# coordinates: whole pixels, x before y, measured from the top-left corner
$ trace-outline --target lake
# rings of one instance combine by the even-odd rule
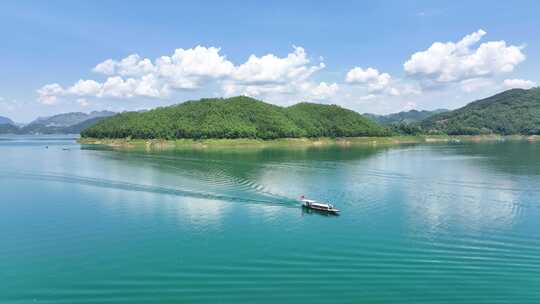
[[[462,143],[383,147],[192,151],[156,152],[119,151],[77,144],[74,138],[63,136],[4,137],[0,141],[0,303],[402,303],[540,303],[540,143],[518,142]],[[302,194],[314,199],[330,201],[343,211],[339,217],[303,211],[296,200]]]

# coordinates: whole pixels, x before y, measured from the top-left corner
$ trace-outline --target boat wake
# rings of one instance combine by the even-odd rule
[[[193,190],[142,184],[98,178],[80,176],[61,173],[43,173],[21,172],[12,172],[6,171],[0,173],[0,177],[6,178],[45,181],[76,184],[104,188],[131,191],[135,191],[160,194],[170,195],[203,199],[245,203],[250,204],[260,204],[290,207],[295,207],[298,203],[292,199],[264,191],[257,193],[250,193],[249,197],[244,197],[214,193],[209,191],[204,192]],[[252,185],[248,188],[263,190]]]

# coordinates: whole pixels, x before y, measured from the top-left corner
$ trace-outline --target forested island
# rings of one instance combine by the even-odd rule
[[[245,138],[269,140],[283,138],[353,137],[374,136],[390,136],[390,130],[355,112],[335,105],[328,105],[308,103],[301,103],[288,107],[282,107],[244,96],[229,98],[202,99],[198,101],[190,101],[172,106],[159,108],[145,112],[126,112],[101,121],[81,133],[82,138],[122,138],[145,139],[233,139]]]
[[[397,135],[540,135],[540,87],[531,89],[512,89],[472,103],[453,111],[414,111],[388,115],[388,117],[374,117],[379,121],[388,122],[383,125],[360,114],[338,106],[309,103],[301,103],[288,107],[281,107],[248,97],[218,98],[189,101],[177,105],[159,108],[144,112],[125,112],[102,120],[81,132],[82,138],[116,139],[120,138],[173,140],[178,139],[260,139],[265,140],[285,138],[308,138],[383,137]]]

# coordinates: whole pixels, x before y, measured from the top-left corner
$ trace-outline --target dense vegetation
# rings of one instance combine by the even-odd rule
[[[433,111],[421,110],[415,110],[405,111],[384,115],[380,115],[367,113],[363,114],[365,116],[383,125],[409,124],[419,122],[427,118],[436,114],[443,113],[449,111],[445,109],[438,109]]]
[[[202,99],[198,101],[190,101],[174,106],[158,108],[147,112],[132,112],[122,113],[104,120],[80,133],[82,137],[106,138],[170,139],[189,138],[195,139],[216,138],[254,138],[265,139],[311,137],[320,137],[385,136],[389,135],[389,131],[359,114],[335,105],[329,105],[302,103],[290,107],[284,108],[247,97],[240,96],[227,99]]]
[[[424,133],[437,133],[453,135],[503,134],[501,135],[518,134],[529,135],[540,134],[540,87],[527,90],[521,89],[512,89],[484,99],[473,102],[459,109],[452,111],[435,115],[428,118],[421,122],[420,126]]]

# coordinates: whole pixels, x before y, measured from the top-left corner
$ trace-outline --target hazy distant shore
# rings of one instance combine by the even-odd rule
[[[81,138],[77,141],[82,144],[93,145],[103,145],[115,148],[126,149],[138,149],[163,150],[192,148],[197,149],[222,148],[247,148],[298,147],[337,146],[366,146],[389,145],[430,143],[449,142],[475,142],[498,141],[513,141],[517,140],[536,141],[540,141],[540,136],[509,135],[511,136],[493,135],[457,136],[435,135],[422,135],[420,136],[401,136],[379,137],[358,137],[336,138],[290,138],[269,140],[251,139],[203,139],[199,140],[189,139],[168,140],[158,139],[111,139]]]

